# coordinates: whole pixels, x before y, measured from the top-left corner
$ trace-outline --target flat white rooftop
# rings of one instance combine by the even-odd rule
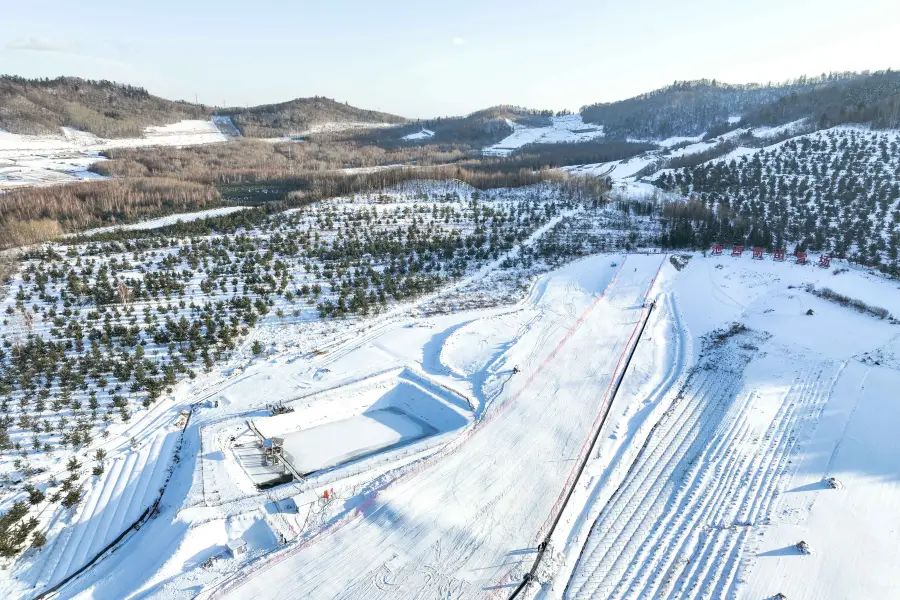
[[[305,475],[409,443],[434,434],[438,431],[429,424],[406,413],[394,406],[383,409],[370,411],[359,415],[302,430],[279,435],[283,440],[284,457],[298,473]]]

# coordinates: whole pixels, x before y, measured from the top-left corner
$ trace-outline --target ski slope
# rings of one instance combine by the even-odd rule
[[[413,471],[375,492],[354,512],[336,526],[318,533],[309,543],[293,546],[221,586],[212,597],[294,598],[302,588],[304,597],[427,598],[441,597],[486,598],[506,593],[533,563],[536,546],[559,507],[559,501],[600,408],[621,357],[625,353],[645,312],[644,303],[660,266],[661,256],[630,256],[607,288],[593,273],[597,259],[583,261],[555,276],[535,301],[544,315],[508,351],[509,359],[522,370],[492,402],[479,425]]]
[[[156,500],[167,477],[170,459],[179,436],[173,432],[162,430],[133,451],[124,453],[109,461],[100,485],[93,485],[71,519],[52,525],[62,529],[52,546],[42,551],[42,555],[33,568],[41,587],[48,587],[57,583],[83,566],[136,521]]]
[[[428,139],[432,138],[435,134],[435,132],[424,128],[418,132],[412,133],[402,137],[401,139],[412,141]]]
[[[657,598],[672,597],[723,598],[735,593],[738,565],[756,528],[769,521],[778,484],[790,464],[791,450],[797,442],[801,421],[819,413],[839,368],[828,362],[811,369],[801,367],[788,384],[768,375],[744,384],[739,370],[716,367],[698,370],[668,413],[661,419],[624,481],[597,521],[566,592],[565,598]]]
[[[507,156],[529,144],[542,143],[568,143],[589,141],[604,135],[603,127],[594,124],[584,123],[580,114],[551,117],[551,125],[544,127],[529,127],[508,121],[514,132],[499,142],[483,149],[483,154],[489,156]]]
[[[900,470],[895,437],[888,432],[900,426],[900,406],[891,393],[900,381],[897,373],[900,338],[891,323],[800,292],[804,281],[831,286],[868,302],[885,304],[892,313],[900,308],[900,298],[887,291],[896,285],[858,270],[844,271],[731,257],[703,259],[695,256],[680,274],[671,273],[659,283],[661,292],[676,299],[676,323],[693,337],[693,366],[681,367],[686,377],[659,405],[665,410],[644,440],[636,439],[638,455],[629,461],[623,478],[614,462],[612,489],[602,480],[589,511],[593,524],[586,542],[565,547],[566,563],[551,585],[540,588],[538,598],[700,598],[759,599],[785,594],[787,598],[888,598],[897,594],[893,557],[900,546],[900,533],[888,524],[900,501],[896,475]],[[642,396],[627,392],[617,395],[618,410],[645,402]],[[801,540],[811,545],[814,554],[805,557],[795,547]],[[825,480],[835,476],[843,489],[830,489]]]

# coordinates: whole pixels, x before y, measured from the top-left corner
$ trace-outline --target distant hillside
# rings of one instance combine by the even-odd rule
[[[205,107],[185,102],[170,101],[151,95],[143,88],[106,81],[94,81],[71,77],[62,77],[54,79],[29,79],[13,76],[0,76],[0,129],[19,134],[59,134],[59,126],[68,126],[106,138],[139,137],[146,126],[167,124],[186,119],[204,118],[212,112]]]
[[[741,125],[779,125],[805,117],[820,129],[847,123],[870,124],[877,128],[900,128],[900,71],[887,71],[861,74],[818,85],[812,89],[792,92],[774,101],[756,108],[744,115]]]
[[[318,125],[329,124],[368,123],[382,123],[399,124],[407,121],[403,117],[381,112],[361,109],[323,97],[301,98],[277,104],[262,105],[248,108],[230,108],[219,110],[217,114],[230,116],[242,134],[248,137],[267,138],[303,134]]]
[[[633,98],[615,102],[590,105],[582,108],[581,113],[585,121],[603,125],[608,137],[623,139],[628,138],[663,139],[675,136],[697,136],[716,126],[778,100],[791,93],[810,90],[823,83],[817,79],[801,78],[791,83],[774,85],[747,84],[743,85],[730,85],[711,80],[676,82],[669,86]]]
[[[71,77],[51,79],[27,79],[15,76],[0,76],[0,129],[19,134],[59,134],[59,126],[67,126],[107,138],[140,137],[146,126],[174,123],[181,120],[209,118],[214,112],[212,108],[187,102],[166,100],[150,94],[143,88],[107,81],[94,81]],[[276,137],[301,133],[315,126],[330,123],[404,123],[405,119],[395,115],[357,108],[322,97],[296,99],[281,103],[245,108],[231,108],[214,111],[218,114],[230,116],[242,134],[248,137]]]
[[[510,121],[530,127],[540,127],[549,125],[553,111],[545,110],[535,110],[509,105],[500,105],[474,112],[466,116],[458,117],[442,117],[411,122],[404,126],[386,131],[375,131],[358,134],[355,138],[359,141],[376,143],[383,146],[408,145],[419,143],[450,144],[461,144],[479,148],[496,143],[509,135],[513,130]],[[432,136],[410,140],[404,139],[407,135],[417,133],[423,129],[433,132]]]

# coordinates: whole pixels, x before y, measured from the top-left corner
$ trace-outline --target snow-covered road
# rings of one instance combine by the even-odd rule
[[[645,301],[660,266],[661,256],[629,256],[609,285],[592,271],[593,261],[583,261],[554,278],[534,301],[544,315],[510,347],[508,361],[522,370],[489,406],[483,422],[426,462],[368,499],[356,513],[305,543],[285,549],[214,591],[214,597],[304,598],[485,598],[506,595],[533,563],[537,544],[559,506],[559,501],[602,404],[619,361],[631,343],[644,312]]]

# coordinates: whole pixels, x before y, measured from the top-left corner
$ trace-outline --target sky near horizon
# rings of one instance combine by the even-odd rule
[[[774,81],[831,71],[900,68],[900,2],[885,0],[759,0],[739,2],[731,0],[559,0],[555,2],[464,0],[448,3],[411,2],[406,0],[317,2],[155,0],[151,2],[32,0],[0,0],[0,72],[28,77],[76,76],[119,81],[142,86],[158,96],[232,106],[278,102],[297,97],[320,95],[366,108],[419,118],[464,114],[496,104],[575,110],[585,104],[627,98],[679,80],[707,78],[734,83]]]

